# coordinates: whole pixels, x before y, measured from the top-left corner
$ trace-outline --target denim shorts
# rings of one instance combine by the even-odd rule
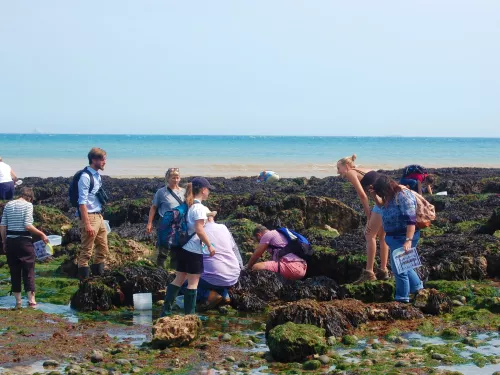
[[[381,208],[375,204],[372,209],[372,212],[377,214],[382,215],[383,211],[382,208]]]

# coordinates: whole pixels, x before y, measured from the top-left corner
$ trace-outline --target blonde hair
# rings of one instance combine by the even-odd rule
[[[200,193],[203,188],[203,187],[198,186],[194,186],[194,188],[192,183],[188,183],[186,186],[185,200],[188,207],[191,207],[194,203],[194,197]]]
[[[180,172],[179,168],[168,168],[165,174],[165,184],[168,185],[168,180],[172,174],[176,174],[180,176]]]
[[[97,147],[94,147],[89,151],[88,156],[89,165],[92,164],[92,160],[95,159],[103,160],[106,156],[106,152],[102,149]]]
[[[337,161],[339,162],[336,163],[339,163],[344,166],[347,166],[351,168],[355,168],[355,166],[354,161],[355,161],[357,157],[356,154],[354,154],[350,157],[345,157]]]

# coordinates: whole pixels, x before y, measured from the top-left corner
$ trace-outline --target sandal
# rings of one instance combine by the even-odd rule
[[[32,308],[36,307],[37,305],[37,303],[35,302],[28,302],[28,306]]]
[[[22,301],[16,301],[15,309],[21,309],[22,307]]]

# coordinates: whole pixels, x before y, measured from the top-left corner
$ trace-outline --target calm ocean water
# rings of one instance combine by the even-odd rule
[[[455,166],[471,166],[500,167],[500,138],[414,138],[392,137],[285,137],[263,136],[177,136],[155,135],[59,135],[37,134],[0,134],[0,154],[5,161],[16,162],[50,159],[63,162],[78,161],[84,163],[87,152],[93,145],[107,150],[109,165],[114,162],[157,163],[182,162],[182,165],[191,164],[236,165],[240,164],[257,165],[278,164],[288,166],[292,170],[295,165],[334,165],[339,158],[357,153],[359,165],[384,168],[391,167],[397,168],[412,163],[418,163],[428,167]]]

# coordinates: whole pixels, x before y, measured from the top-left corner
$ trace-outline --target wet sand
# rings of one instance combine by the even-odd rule
[[[256,176],[263,170],[274,170],[282,177],[309,177],[313,176],[321,178],[337,174],[336,161],[329,163],[310,163],[306,162],[294,164],[282,161],[272,160],[265,164],[251,163],[234,163],[229,160],[225,162],[215,162],[209,159],[195,164],[191,161],[171,159],[167,160],[133,159],[114,159],[110,157],[102,174],[114,177],[162,177],[168,167],[179,167],[183,176],[203,175],[209,177],[221,177]],[[56,159],[52,158],[20,159],[11,158],[5,161],[12,167],[19,178],[30,177],[70,177],[78,170],[88,164],[85,158],[73,159]],[[378,164],[375,160],[358,166],[363,169],[381,169],[392,170],[404,167],[404,165],[396,162],[388,164]],[[500,167],[498,162],[480,164],[460,162],[460,167],[472,167],[495,168]],[[459,165],[440,165],[438,161],[433,165],[425,165],[429,168],[455,167]]]

